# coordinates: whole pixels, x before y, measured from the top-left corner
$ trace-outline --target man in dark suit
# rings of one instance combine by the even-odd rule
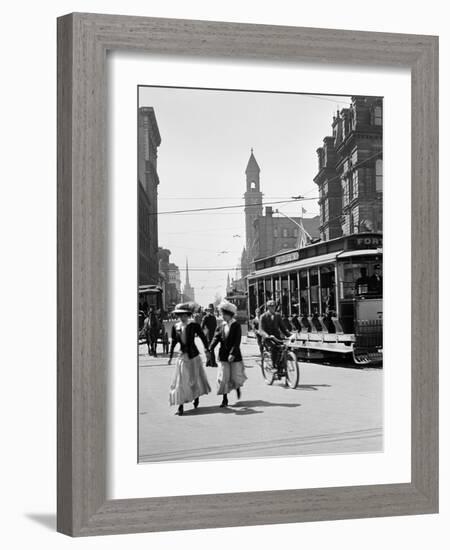
[[[382,285],[381,266],[378,264],[374,266],[374,273],[370,277],[368,283],[368,289],[369,293],[373,294],[382,295]]]
[[[208,346],[210,345],[213,339],[217,326],[217,319],[214,313],[214,305],[210,303],[206,310],[206,314],[203,318],[201,323],[201,327],[206,337],[208,342]],[[207,359],[206,366],[217,367],[217,365],[214,351],[212,351],[209,358]]]
[[[267,310],[260,318],[260,332],[264,339],[270,337],[268,336],[273,336],[278,339],[282,339],[283,335],[287,337],[291,335],[291,334],[284,324],[283,320],[281,315],[275,311],[275,302],[271,300],[267,302]]]
[[[291,334],[286,327],[280,314],[275,311],[276,306],[274,301],[271,300],[267,302],[267,310],[260,318],[260,333],[263,339],[264,344],[270,348],[272,361],[273,365],[278,367],[279,349],[277,345],[273,343],[273,339],[282,340],[283,336],[289,337]]]

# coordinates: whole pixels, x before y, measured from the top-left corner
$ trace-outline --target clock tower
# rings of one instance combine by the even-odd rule
[[[263,213],[262,203],[263,195],[260,189],[260,169],[253,153],[253,149],[251,149],[251,153],[245,173],[246,175],[246,191],[244,195],[245,203],[246,244],[246,253],[248,265],[247,269],[251,268],[254,260],[255,252],[256,248],[255,244],[256,234],[254,225],[254,221]]]

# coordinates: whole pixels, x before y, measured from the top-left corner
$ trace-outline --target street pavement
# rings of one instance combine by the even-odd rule
[[[213,392],[200,398],[200,407],[195,410],[191,404],[185,405],[185,414],[180,417],[175,415],[176,407],[169,407],[169,388],[175,367],[176,355],[169,367],[167,355],[160,355],[156,358],[148,356],[146,346],[140,346],[139,355],[139,462],[150,462],[300,455],[337,453],[378,452],[383,451],[382,430],[382,394],[383,372],[381,368],[355,368],[351,365],[337,366],[300,362],[300,385],[294,390],[277,381],[271,386],[267,385],[262,377],[256,343],[251,339],[241,345],[248,379],[243,387],[241,399],[237,400],[235,392],[229,395],[229,408],[220,409],[221,397],[216,394],[216,368],[205,367]],[[202,349],[200,341],[197,346]]]

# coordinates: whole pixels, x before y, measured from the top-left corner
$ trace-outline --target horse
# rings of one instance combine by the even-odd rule
[[[160,322],[157,316],[152,310],[145,319],[144,322],[144,332],[147,345],[148,349],[148,354],[157,357],[157,346],[158,336],[160,332],[161,326]]]

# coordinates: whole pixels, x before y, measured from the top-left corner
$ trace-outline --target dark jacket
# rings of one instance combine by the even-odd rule
[[[374,273],[368,280],[368,291],[375,294],[381,294],[383,285],[382,279],[381,275],[377,277]]]
[[[288,330],[285,326],[282,319],[281,315],[278,313],[274,313],[273,315],[267,310],[260,318],[260,332],[265,333],[270,336],[274,336],[279,339],[282,339],[282,334],[289,336],[290,334]]]
[[[217,320],[215,316],[216,315],[211,314],[207,313],[209,314],[206,314],[202,321],[201,326],[209,342],[211,341],[213,337],[217,327]]]
[[[227,363],[229,355],[234,355],[234,362],[242,361],[242,356],[240,348],[241,337],[242,333],[240,324],[236,321],[233,321],[230,325],[228,335],[225,334],[226,323],[217,328],[213,339],[210,345],[210,351],[214,350],[215,346],[220,342],[219,355],[219,360]]]
[[[189,358],[191,359],[199,355],[199,351],[195,344],[195,336],[199,336],[206,350],[208,347],[208,342],[199,324],[191,320],[186,326],[186,343],[183,343],[181,339],[181,327],[179,323],[175,324],[172,328],[170,352],[170,358],[173,357],[174,350],[177,344],[180,344],[180,349],[182,353],[187,353]]]

